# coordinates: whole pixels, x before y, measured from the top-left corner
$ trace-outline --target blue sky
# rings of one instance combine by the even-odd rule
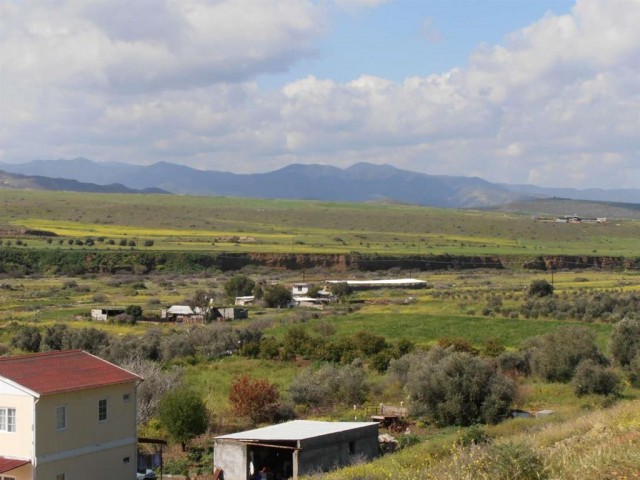
[[[456,67],[464,66],[472,52],[484,44],[500,44],[506,35],[532,23],[548,13],[563,14],[569,13],[574,2],[562,0],[470,0],[466,1],[448,0],[399,0],[380,4],[377,8],[364,9],[360,8],[335,13],[326,35],[316,43],[316,56],[302,60],[281,74],[266,74],[258,77],[260,85],[271,88],[278,88],[290,81],[309,75],[346,82],[365,73],[401,82],[406,77],[439,74]]]
[[[19,163],[37,159],[76,158],[144,164],[166,161],[204,169],[243,173],[271,171],[293,163],[347,166],[359,162],[394,165],[399,168],[431,174],[478,176],[490,181],[548,186],[619,188],[640,185],[640,0],[501,0],[448,1],[370,0],[119,0],[0,0],[0,162]]]

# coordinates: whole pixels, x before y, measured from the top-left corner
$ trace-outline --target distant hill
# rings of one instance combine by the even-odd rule
[[[551,189],[528,185],[506,185],[492,183],[477,177],[430,175],[399,169],[389,165],[358,163],[344,169],[331,166],[293,164],[273,172],[253,174],[239,174],[209,170],[198,170],[186,166],[164,162],[143,166],[117,162],[99,163],[83,158],[69,160],[37,160],[23,164],[0,163],[0,169],[20,174],[62,178],[103,185],[117,183],[136,190],[155,188],[178,194],[230,196],[261,198],[309,199],[333,201],[384,202],[455,208],[482,208],[538,198],[559,197],[571,199],[640,203],[640,189],[601,190]]]
[[[64,177],[80,181],[100,184],[107,183],[118,183],[134,189],[159,188],[176,194],[232,196],[262,198],[309,199],[336,201],[401,203],[442,207],[479,207],[502,204],[522,198],[522,195],[514,193],[503,187],[475,177],[435,176],[403,170],[387,165],[378,165],[359,163],[345,169],[330,166],[294,164],[273,172],[254,174],[237,174],[225,172],[197,170],[186,166],[162,162],[146,166],[137,166],[121,163],[99,163],[81,158],[70,160],[39,160],[23,164],[0,163],[0,168],[12,172],[33,175]]]
[[[546,198],[515,202],[490,209],[492,210],[517,213],[523,213],[540,216],[554,216],[577,215],[583,217],[605,217],[611,219],[640,219],[640,204],[633,204],[617,202],[602,202],[555,198]]]
[[[0,170],[0,188],[51,190],[102,193],[152,193],[154,194],[169,193],[161,189],[153,188],[139,190],[130,188],[120,184],[99,185],[91,183],[86,183],[75,180],[59,178],[52,178],[41,176],[30,176],[14,173],[10,173]]]

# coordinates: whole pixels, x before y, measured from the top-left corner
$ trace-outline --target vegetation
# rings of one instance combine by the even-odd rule
[[[166,392],[158,404],[158,419],[173,441],[178,442],[182,445],[182,450],[186,452],[186,445],[192,438],[205,432],[208,424],[208,413],[204,402],[196,393],[191,390],[185,388]]]
[[[254,425],[263,422],[270,422],[274,420],[279,406],[279,400],[280,396],[277,387],[273,384],[269,383],[266,379],[251,379],[247,375],[243,375],[235,380],[231,385],[229,396],[229,400],[233,413],[240,417],[248,417]]]
[[[367,406],[408,402],[413,413],[399,441],[405,448],[372,464],[352,467],[325,478],[443,478],[631,478],[639,465],[637,425],[640,376],[640,278],[636,259],[607,258],[616,268],[602,270],[598,254],[635,256],[639,224],[622,220],[619,226],[559,225],[533,222],[529,217],[478,212],[458,212],[394,205],[367,205],[209,198],[100,195],[0,191],[0,224],[4,225],[0,246],[0,355],[81,347],[146,377],[138,391],[140,431],[204,447],[211,441],[205,429],[216,434],[294,416],[342,420],[368,420]],[[429,288],[422,290],[385,289],[365,292],[334,286],[341,300],[322,309],[278,308],[289,304],[291,282],[311,281],[318,292],[324,278],[424,277],[428,269]],[[263,292],[265,302],[249,308],[250,320],[196,325],[161,322],[160,310],[171,304],[228,305],[231,297]],[[174,421],[162,419],[161,406],[177,392],[198,399],[201,424],[180,438],[169,431]],[[97,305],[122,305],[128,313],[112,322],[91,321],[88,310]],[[545,419],[508,419],[511,407],[529,411],[552,409],[557,413]],[[171,462],[177,474],[196,462],[212,463],[177,454]],[[57,234],[51,237],[26,233],[30,228]],[[489,257],[497,261],[482,269]]]

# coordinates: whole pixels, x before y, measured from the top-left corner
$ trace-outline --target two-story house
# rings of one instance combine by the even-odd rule
[[[136,478],[137,443],[136,428],[136,387],[143,378],[79,349],[0,358],[0,480],[77,480],[89,478],[103,480],[132,480]]]

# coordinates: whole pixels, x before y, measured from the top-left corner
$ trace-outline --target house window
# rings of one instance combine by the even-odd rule
[[[130,400],[130,394],[126,393],[128,394],[123,394],[123,402],[129,402]]]
[[[107,420],[107,399],[100,399],[98,403],[98,419],[101,423],[102,422]]]
[[[3,480],[16,480],[16,478],[15,477],[3,476],[4,477],[0,477]]]
[[[0,407],[0,432],[16,432],[16,408],[10,408]]]
[[[60,431],[61,430],[65,430],[67,427],[67,406],[56,406],[56,430]]]
[[[356,451],[355,441],[350,441],[349,444],[349,454],[353,455],[357,452]]]

